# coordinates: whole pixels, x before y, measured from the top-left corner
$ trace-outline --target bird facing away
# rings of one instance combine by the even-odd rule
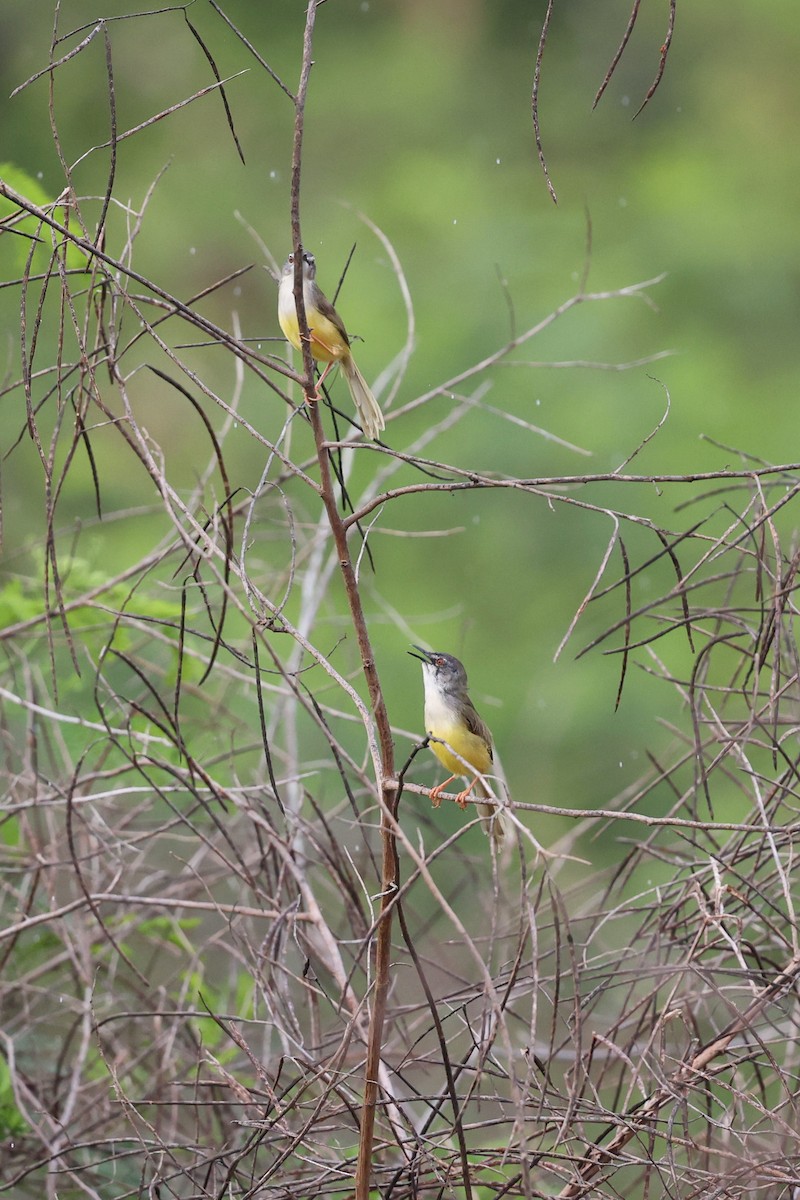
[[[359,370],[352,355],[349,338],[340,316],[316,283],[316,262],[312,253],[303,251],[302,258],[303,302],[310,335],[310,350],[314,359],[327,363],[318,382],[318,389],[333,364],[340,363],[365,434],[372,439],[377,439],[385,426],[383,414],[365,379]],[[278,315],[281,328],[288,341],[299,351],[302,345],[294,294],[294,255],[290,254],[283,268],[278,294]]]
[[[410,654],[421,661],[424,685],[424,720],[432,751],[451,775],[448,779],[429,791],[434,807],[439,807],[441,792],[456,777],[468,778],[471,772],[475,772],[472,782],[455,798],[462,810],[466,808],[468,795],[474,790],[477,797],[488,797],[489,792],[478,776],[488,774],[492,770],[493,752],[491,732],[476,710],[468,693],[467,675],[463,664],[454,656],[441,652],[428,652],[415,645]],[[478,803],[484,829],[498,846],[505,836],[502,814],[495,805]]]

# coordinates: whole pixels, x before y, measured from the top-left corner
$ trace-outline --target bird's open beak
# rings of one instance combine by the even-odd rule
[[[423,662],[429,662],[431,659],[431,654],[420,647],[413,644],[412,643],[413,649],[407,652],[409,655],[418,659]]]

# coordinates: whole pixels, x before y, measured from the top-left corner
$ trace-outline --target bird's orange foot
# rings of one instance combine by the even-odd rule
[[[477,775],[470,785],[456,796],[455,801],[462,810],[466,810],[469,796],[477,781]]]
[[[449,783],[456,777],[452,776],[442,783],[431,789],[429,794],[434,808],[438,808],[441,803],[441,794],[446,788]]]

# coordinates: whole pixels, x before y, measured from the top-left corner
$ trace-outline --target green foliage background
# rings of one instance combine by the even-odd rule
[[[498,277],[505,280],[518,330],[540,318],[572,292],[585,262],[588,213],[592,232],[590,289],[604,290],[667,273],[653,293],[659,311],[633,300],[581,307],[519,353],[520,360],[628,362],[669,348],[674,356],[628,371],[496,369],[487,401],[583,448],[590,458],[477,412],[434,443],[431,452],[457,464],[533,476],[615,469],[661,419],[669,390],[670,418],[631,469],[682,473],[737,465],[739,449],[766,461],[793,461],[797,385],[799,97],[800,28],[792,0],[756,7],[737,0],[723,7],[679,4],[676,35],[661,87],[637,120],[630,120],[654,76],[667,19],[664,4],[645,3],[628,51],[596,112],[589,108],[627,21],[628,4],[557,4],[544,59],[541,98],[543,140],[560,204],[553,207],[535,159],[529,93],[544,4],[336,0],[319,11],[307,120],[302,211],[306,242],[318,256],[322,285],[331,293],[352,242],[359,246],[339,304],[351,330],[364,336],[358,360],[374,379],[404,343],[404,313],[387,256],[355,214],[365,212],[390,237],[408,277],[417,321],[416,349],[398,402],[435,385],[499,346],[509,333],[509,308]],[[554,665],[556,649],[596,570],[611,530],[602,516],[526,504],[508,492],[405,500],[390,512],[393,530],[457,529],[448,539],[373,535],[372,631],[392,719],[409,732],[420,731],[420,679],[390,610],[399,611],[416,639],[465,657],[477,702],[490,718],[514,795],[555,804],[601,807],[642,772],[645,747],[659,748],[677,703],[670,690],[632,671],[619,713],[613,714],[619,661],[595,655],[575,662],[574,652],[618,614],[618,601],[589,610],[565,655]],[[184,297],[249,261],[257,268],[207,302],[205,312],[225,326],[236,309],[247,338],[276,339],[275,290],[248,224],[281,262],[287,249],[292,106],[207,6],[197,2],[188,13],[216,57],[227,91],[247,165],[238,160],[216,92],[120,144],[116,192],[137,207],[161,170],[137,246],[136,267]],[[4,157],[34,178],[52,199],[62,186],[49,125],[46,76],[9,100],[10,90],[45,65],[52,22],[51,5],[7,0],[0,13]],[[131,127],[213,81],[180,10],[120,23],[110,22],[120,131]],[[109,137],[104,52],[100,38],[55,77],[55,110],[68,162]],[[85,572],[118,571],[145,549],[160,526],[158,513],[117,530],[94,522],[90,472],[81,463],[59,505],[63,525],[82,521],[79,553]],[[41,534],[41,497],[29,445],[4,464],[4,579],[38,583],[35,545]],[[225,10],[290,87],[295,87],[303,4],[227,2]],[[154,377],[139,392],[144,422],[165,449],[173,479],[189,484],[208,450],[198,425]],[[100,434],[101,488],[107,513],[153,503],[150,485],[131,468],[120,440]],[[624,506],[681,529],[693,516],[674,512],[677,496],[640,486],[625,493]],[[449,399],[438,397],[389,428],[389,442],[401,448],[448,411]],[[269,434],[284,417],[276,402],[248,379],[241,412]],[[239,484],[255,486],[261,469],[260,452],[243,434],[227,442]],[[127,13],[128,5],[61,4],[60,31]],[[4,375],[16,375],[17,299],[8,289],[2,296]],[[108,155],[97,149],[74,172],[81,195],[103,194]],[[18,394],[1,408],[4,451],[23,427]],[[221,392],[230,386],[227,363],[216,369],[212,350],[205,368]],[[629,540],[634,561],[655,551],[644,534]],[[589,495],[604,505],[622,501],[599,486]],[[330,611],[331,641],[339,634],[339,613]],[[541,830],[545,843],[560,830],[554,821]]]

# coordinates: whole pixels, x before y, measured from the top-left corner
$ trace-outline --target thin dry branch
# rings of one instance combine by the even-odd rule
[[[106,70],[97,103],[110,115],[105,178],[94,199],[75,196],[59,129],[62,95],[51,89],[52,138],[66,187],[56,206],[37,205],[3,185],[17,212],[0,233],[32,237],[23,274],[1,282],[23,311],[19,358],[0,392],[8,411],[3,470],[23,478],[33,534],[7,505],[0,741],[0,929],[2,1196],[197,1195],[310,1199],[375,1192],[393,1200],[450,1195],[627,1197],[776,1194],[793,1186],[797,1157],[797,840],[800,829],[797,462],[777,466],[743,453],[736,471],[498,475],[459,459],[459,426],[479,416],[499,438],[552,436],[487,399],[493,370],[564,314],[588,302],[647,297],[647,284],[575,295],[534,325],[517,324],[522,299],[507,293],[509,339],[479,361],[454,363],[452,379],[390,407],[396,449],[337,436],[335,412],[308,403],[315,384],[309,355],[298,373],[242,336],[236,311],[217,324],[199,311],[241,273],[218,269],[177,296],[139,271],[158,171],[139,205],[120,201],[118,113],[127,102],[113,54],[124,20],[71,32],[82,44],[67,53],[56,23],[46,72],[52,79],[103,38]],[[618,727],[641,696],[660,716],[644,750],[634,721],[621,738],[644,766],[617,785],[587,721],[564,792],[545,778],[537,708],[523,695],[517,715],[529,773],[513,794],[508,855],[490,860],[472,817],[429,808],[421,719],[390,720],[375,659],[391,670],[391,636],[410,641],[431,604],[424,569],[415,580],[418,602],[379,594],[389,553],[470,531],[459,498],[491,492],[512,530],[558,514],[568,532],[558,570],[582,547],[567,634],[582,633],[579,670],[605,650],[626,668]],[[203,47],[221,63],[229,41],[258,61],[278,102],[297,104],[292,218],[299,247],[303,117],[311,64],[312,2],[297,98],[224,15]],[[400,261],[376,223],[363,218],[391,259],[406,313],[405,345],[380,377],[395,400],[409,385],[415,314]],[[440,405],[412,445],[403,440],[407,414]],[[643,482],[669,506],[670,527],[642,509]],[[503,599],[481,568],[473,578],[502,620]],[[434,611],[462,621],[459,590]],[[162,401],[181,434],[171,440],[159,422]],[[424,516],[408,521],[405,501],[428,500]],[[645,442],[657,455],[663,417]],[[397,777],[393,749],[409,755]],[[613,708],[615,679],[599,700]],[[140,150],[154,131],[138,125]]]

